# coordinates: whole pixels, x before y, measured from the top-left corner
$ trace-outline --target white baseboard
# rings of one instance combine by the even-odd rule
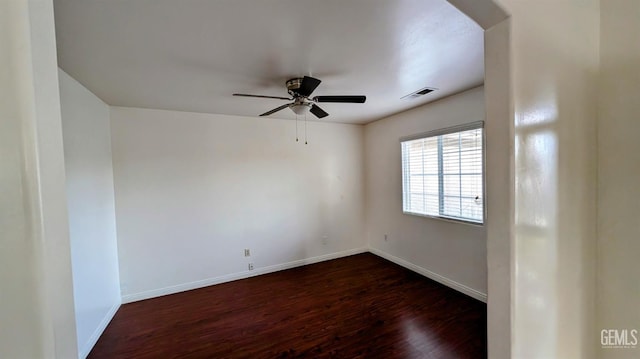
[[[370,247],[369,251],[374,254],[390,261],[408,269],[424,276],[476,299],[486,303],[487,301],[487,294],[486,294],[450,279],[407,261],[375,248]]]
[[[361,253],[370,252],[381,257],[442,284],[483,302],[487,303],[487,294],[481,292],[431,271],[385,252],[375,248],[359,248],[333,253],[260,268],[250,271],[245,271],[206,279],[147,291],[126,295],[122,297],[122,303],[124,304],[181,292],[251,277],[320,262],[339,258]]]
[[[186,291],[246,278],[279,271],[301,266],[353,255],[368,252],[367,248],[357,248],[348,250],[294,261],[260,268],[250,271],[245,271],[206,279],[167,287],[126,295],[121,298],[123,304]]]
[[[80,351],[78,356],[82,359],[85,359],[88,355],[97,342],[99,338],[115,315],[121,304],[122,303],[115,303],[109,310],[104,317],[89,339],[84,345]]]

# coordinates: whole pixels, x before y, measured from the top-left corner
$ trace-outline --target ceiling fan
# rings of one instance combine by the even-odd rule
[[[286,82],[287,91],[292,98],[283,97],[234,93],[233,96],[265,98],[294,101],[276,108],[259,115],[262,116],[267,116],[289,107],[296,115],[301,115],[310,112],[318,118],[323,118],[330,115],[315,104],[317,103],[364,103],[366,100],[366,96],[321,96],[309,97],[321,82],[321,80],[307,76],[300,78],[292,78]]]

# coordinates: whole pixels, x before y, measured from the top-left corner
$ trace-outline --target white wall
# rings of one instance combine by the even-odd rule
[[[28,191],[24,177],[30,173],[24,162],[23,147],[27,146],[24,135],[20,88],[25,75],[18,70],[23,54],[18,51],[18,43],[25,40],[25,31],[19,36],[14,35],[12,30],[24,28],[29,17],[18,15],[21,10],[10,1],[0,2],[0,48],[9,50],[0,52],[0,243],[0,300],[3,304],[0,309],[0,357],[6,358],[13,357],[37,358],[42,357],[44,350],[43,320],[39,301],[41,293],[39,286],[41,282],[38,271],[37,257],[30,254],[36,251],[37,239],[32,237],[32,218],[37,210],[29,210],[30,204],[22,193]]]
[[[514,164],[514,144],[510,79],[509,43],[510,39],[510,20],[507,19],[486,30],[485,35],[485,92],[486,114],[485,127],[486,153],[485,172],[490,175],[491,181],[486,182],[486,207],[488,216],[485,223],[487,234],[487,320],[488,358],[509,358],[511,354],[511,333],[512,298],[511,283],[515,267],[512,258],[512,246],[511,237],[513,232],[514,214],[514,200],[515,184],[513,172]]]
[[[513,263],[512,291],[513,345],[511,356],[517,358],[594,358],[599,344],[599,332],[594,328],[595,311],[596,158],[597,76],[599,68],[599,1],[535,1],[499,0],[510,15],[510,64],[513,107],[512,119],[514,128],[514,221],[512,237]],[[510,353],[501,353],[498,357],[507,357]]]
[[[308,125],[309,145],[303,143],[303,124],[299,123],[301,142],[295,143],[295,121],[127,108],[111,108],[113,153],[121,283],[124,302],[212,284],[265,271],[303,263],[317,257],[366,247],[363,231],[363,131],[361,126],[334,124],[310,121]],[[243,257],[243,248],[251,249],[251,258]],[[255,271],[246,271],[249,261],[255,265]]]
[[[365,125],[365,178],[367,221],[367,238],[373,252],[409,266],[437,280],[442,281],[479,299],[486,300],[486,233],[484,227],[404,214],[402,210],[402,191],[400,137],[472,122],[484,120],[484,89],[480,87]],[[383,239],[387,233],[387,242]]]
[[[599,316],[598,329],[640,329],[640,312],[637,307],[640,302],[640,263],[637,258],[640,253],[640,185],[640,142],[638,138],[640,131],[640,43],[640,2],[633,0],[603,0],[601,4],[601,80],[599,88],[600,106],[598,129],[598,259],[599,274],[598,282]],[[603,349],[600,354],[604,358],[640,358],[640,344],[634,349]]]
[[[14,1],[0,1],[0,112],[0,304],[0,358],[72,358],[77,357],[67,214],[66,206],[64,168],[52,0]]]
[[[121,299],[118,266],[112,157],[111,148],[109,106],[60,69],[59,73],[65,160],[67,200],[68,204],[77,337],[80,356],[85,358],[119,307]]]

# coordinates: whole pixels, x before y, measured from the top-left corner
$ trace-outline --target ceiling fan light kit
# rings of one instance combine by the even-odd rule
[[[285,84],[288,92],[291,98],[283,97],[235,93],[234,96],[261,98],[266,98],[293,101],[292,103],[286,104],[259,115],[262,116],[268,116],[289,107],[296,115],[303,115],[309,112],[318,118],[323,118],[329,115],[328,113],[315,104],[318,103],[364,103],[366,100],[366,96],[323,96],[309,97],[320,84],[321,80],[309,76],[305,76],[301,78],[294,78],[287,80]]]
[[[296,99],[294,103],[289,105],[289,108],[297,115],[303,115],[307,114],[310,110],[313,104],[299,100]]]

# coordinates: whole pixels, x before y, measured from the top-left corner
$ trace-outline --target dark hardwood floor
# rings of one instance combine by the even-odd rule
[[[119,310],[90,354],[89,358],[334,358],[486,358],[486,305],[474,299],[371,254],[367,253],[162,297],[123,305]]]

